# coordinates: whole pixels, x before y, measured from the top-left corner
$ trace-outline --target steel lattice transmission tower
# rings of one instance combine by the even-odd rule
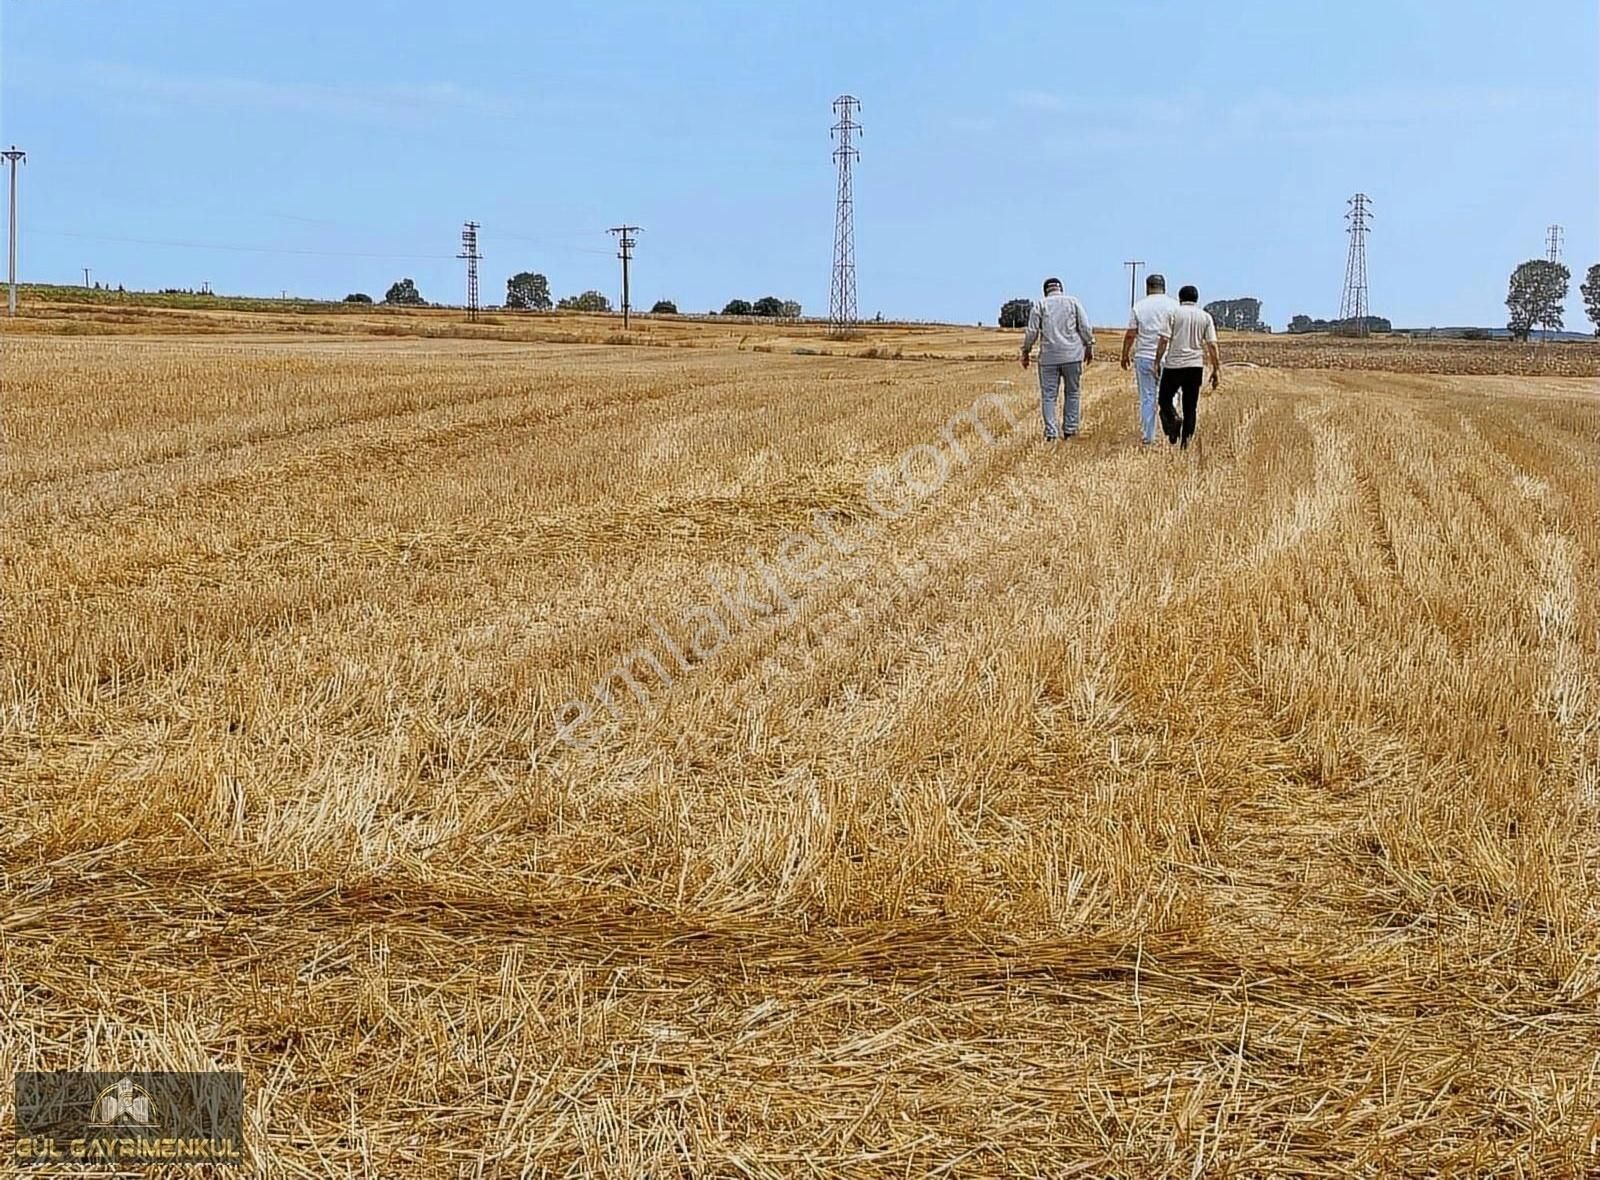
[[[852,169],[860,154],[853,144],[854,135],[863,130],[853,117],[860,108],[859,100],[843,94],[831,106],[838,119],[829,132],[837,141],[833,156],[838,168],[836,219],[829,312],[829,334],[838,337],[848,336],[857,323],[856,272],[854,250]]]
[[[1356,193],[1348,202],[1349,208],[1345,216],[1348,223],[1349,249],[1342,301],[1340,310],[1341,332],[1363,337],[1369,334],[1368,286],[1366,256],[1366,238],[1371,211],[1371,201],[1364,193]]]
[[[466,260],[467,302],[468,321],[476,321],[479,317],[479,287],[478,264],[482,257],[478,251],[477,232],[480,224],[472,220],[464,223],[461,235],[462,250],[456,257]]]
[[[1549,262],[1560,264],[1564,234],[1564,228],[1556,223],[1549,227],[1547,234],[1547,258]]]

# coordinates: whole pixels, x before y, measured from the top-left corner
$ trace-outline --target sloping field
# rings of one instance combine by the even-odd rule
[[[1242,369],[1204,401],[1198,451],[1139,450],[1127,377],[1108,364],[1089,371],[1084,439],[1040,443],[1029,375],[994,360],[883,360],[738,351],[428,340],[248,342],[34,336],[4,343],[6,460],[0,486],[0,1076],[20,1068],[245,1068],[254,1172],[263,1176],[818,1176],[1583,1175],[1600,1168],[1600,481],[1600,410],[1592,381]]]
[[[411,308],[184,295],[121,294],[60,287],[24,288],[21,318],[7,323],[7,332],[67,336],[209,336],[268,341],[285,335],[439,339],[538,344],[596,344],[814,354],[877,359],[1014,360],[1021,332],[992,327],[907,323],[865,323],[847,342],[828,339],[826,322],[714,316],[634,316],[626,332],[619,314],[531,313],[489,308],[478,322],[467,322],[460,308]],[[1507,340],[1415,339],[1387,334],[1359,340],[1322,334],[1265,334],[1222,332],[1223,360],[1267,367],[1370,370],[1434,374],[1600,377],[1600,342],[1578,341],[1515,343]],[[1092,308],[1101,320],[1100,345],[1107,360],[1121,353],[1121,307]]]

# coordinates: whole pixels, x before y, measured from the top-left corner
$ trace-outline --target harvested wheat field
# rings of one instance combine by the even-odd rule
[[[1203,402],[1198,451],[1139,450],[1128,376],[1102,363],[1086,379],[1086,437],[1051,448],[1037,440],[1032,376],[996,359],[879,359],[693,345],[669,348],[439,339],[14,336],[5,342],[0,768],[0,1075],[22,1068],[243,1068],[253,1174],[268,1177],[1575,1176],[1600,1172],[1600,408],[1593,379],[1237,368]]]

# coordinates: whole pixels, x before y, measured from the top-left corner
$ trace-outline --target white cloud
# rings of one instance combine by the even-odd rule
[[[981,117],[959,116],[949,120],[948,125],[949,130],[956,133],[966,135],[988,135],[996,132],[997,126],[993,119]]]
[[[1035,90],[1013,91],[1009,98],[1014,105],[1029,110],[1048,112],[1066,112],[1071,108],[1067,99],[1055,93]]]
[[[103,89],[150,98],[227,107],[290,111],[321,116],[381,120],[408,120],[435,114],[469,111],[484,114],[499,113],[503,108],[499,100],[451,82],[363,84],[269,81],[229,77],[166,75],[108,63],[91,63],[81,68],[82,81]]]
[[[1011,92],[1008,99],[1018,111],[1072,116],[1069,120],[1049,120],[1052,141],[1080,149],[1114,145],[1170,134],[1183,134],[1208,143],[1257,142],[1265,139],[1306,141],[1386,134],[1424,135],[1441,127],[1456,128],[1486,118],[1517,114],[1529,119],[1558,116],[1569,97],[1554,89],[1461,86],[1457,87],[1417,86],[1317,95],[1292,95],[1264,89],[1213,94],[1191,90],[1147,93],[1108,101],[1102,96],[1071,97],[1051,92],[1031,90]]]

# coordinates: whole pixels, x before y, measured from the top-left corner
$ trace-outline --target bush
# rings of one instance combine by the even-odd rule
[[[753,314],[753,309],[751,303],[745,300],[736,298],[729,301],[722,310],[721,315],[742,316],[748,316]]]
[[[520,272],[508,279],[505,306],[512,309],[547,311],[552,307],[548,281],[543,274],[535,272]]]
[[[650,314],[675,315],[679,313],[674,301],[663,299],[655,302],[650,309]]]
[[[1007,300],[1001,307],[999,317],[999,326],[1003,328],[1026,328],[1032,307],[1032,300],[1024,298]]]
[[[360,304],[372,304],[373,300],[370,296],[364,293],[356,292],[347,295],[343,300],[345,303]]]
[[[412,279],[408,277],[398,281],[390,286],[383,302],[390,305],[417,306],[424,306],[425,302]]]
[[[588,290],[578,295],[562,298],[557,305],[558,309],[588,312],[608,312],[612,309],[609,300],[604,294],[595,290]]]

